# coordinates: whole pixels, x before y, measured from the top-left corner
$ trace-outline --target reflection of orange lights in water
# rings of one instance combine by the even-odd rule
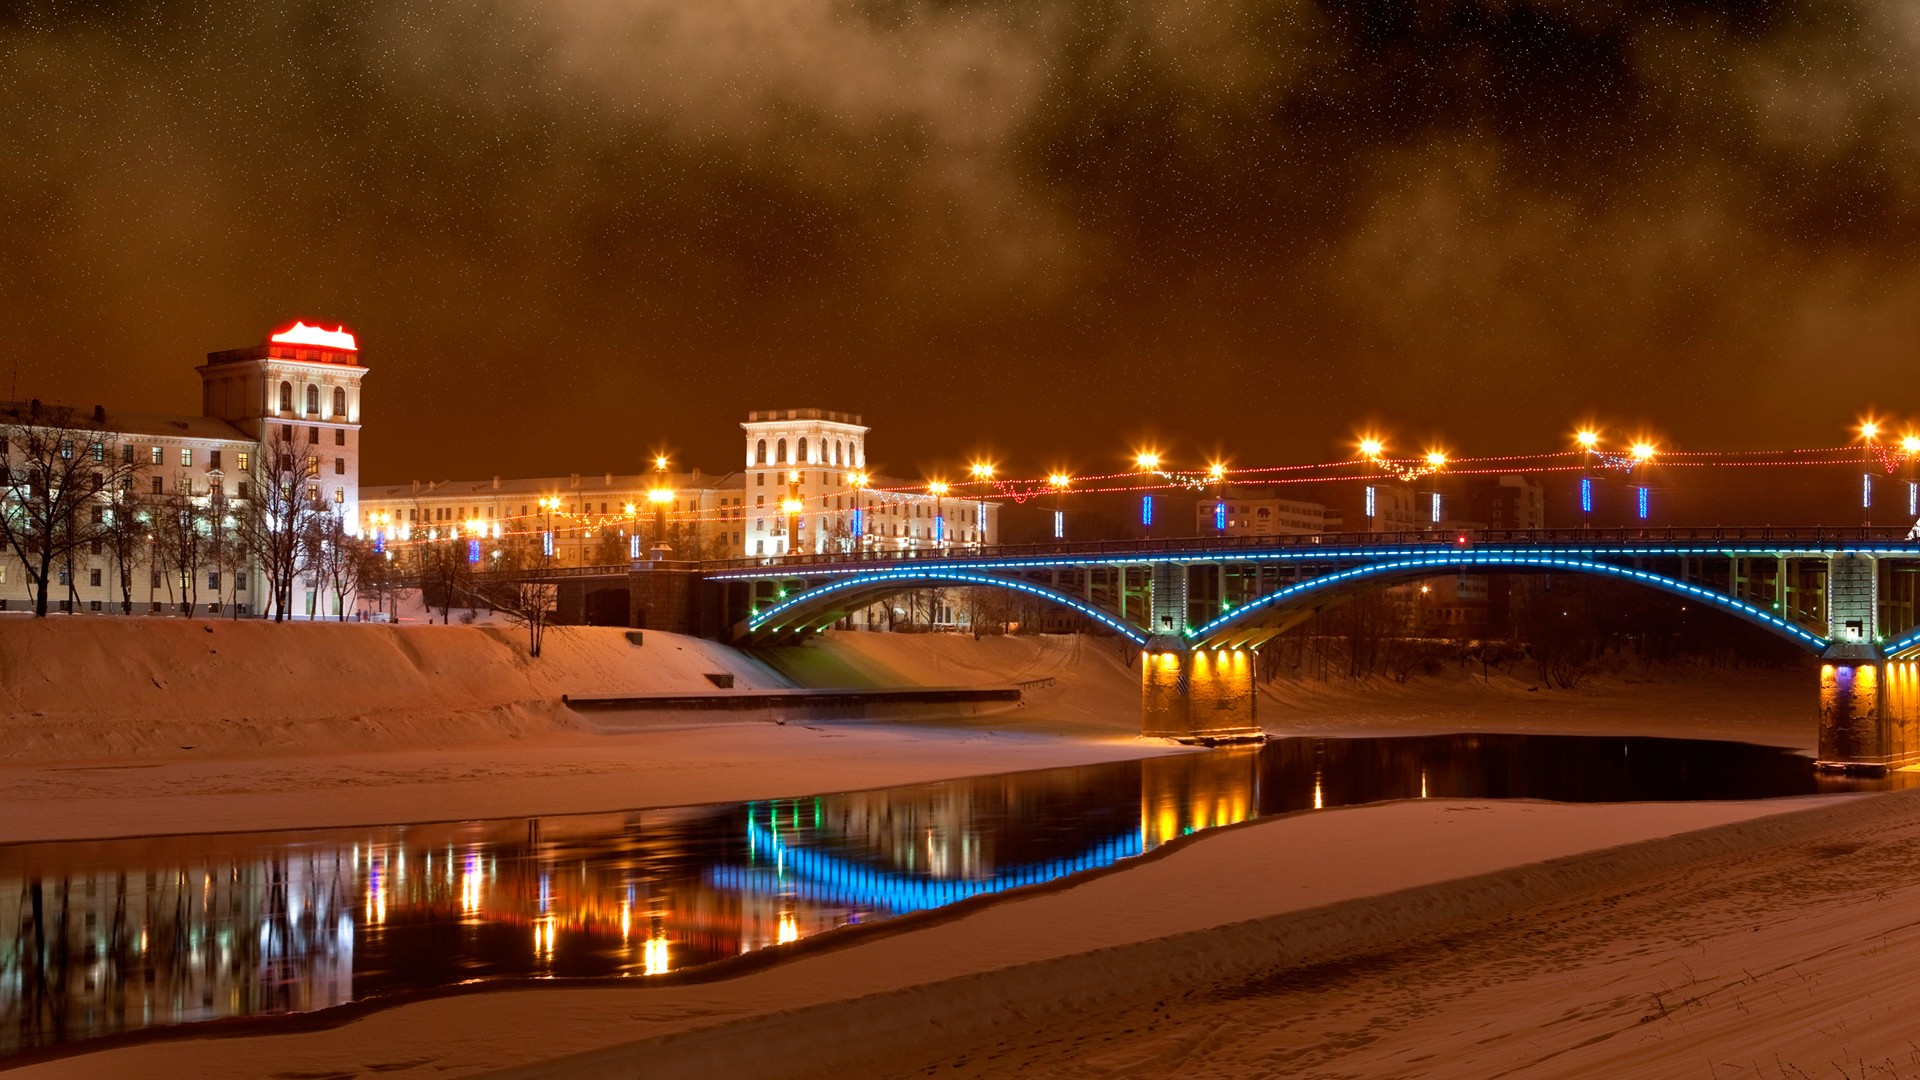
[[[669,944],[665,935],[650,937],[643,945],[643,970],[646,975],[658,975],[667,973],[670,969]]]
[[[777,941],[783,944],[795,941],[799,935],[796,918],[793,912],[784,912],[780,915]]]
[[[621,939],[623,946],[630,942],[631,932],[631,903],[623,901],[621,905],[620,916]]]
[[[555,919],[551,915],[535,920],[533,926],[534,956],[539,959],[550,961],[554,954],[557,926]]]
[[[481,894],[481,877],[478,855],[470,853],[466,858],[461,879],[461,909],[464,916],[472,916],[479,910]]]

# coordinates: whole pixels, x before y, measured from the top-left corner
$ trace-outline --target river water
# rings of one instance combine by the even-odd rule
[[[1375,739],[1289,739],[1247,748],[794,799],[530,819],[0,846],[0,1056],[103,1035],[229,1017],[309,1012],[381,995],[441,989],[480,980],[645,977],[724,961],[814,934],[1040,883],[1115,863],[1188,833],[1264,816],[1408,798],[1526,798],[1576,802],[1752,799],[1901,787],[1913,778],[1849,779],[1818,775],[1807,759],[1768,748],[1705,741],[1553,736],[1458,735]]]

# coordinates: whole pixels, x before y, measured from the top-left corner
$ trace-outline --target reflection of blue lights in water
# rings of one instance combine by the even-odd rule
[[[764,827],[750,822],[747,827],[748,850],[775,858],[782,870],[758,870],[734,867],[716,867],[709,877],[720,888],[760,894],[791,892],[807,898],[869,906],[895,912],[925,910],[977,896],[1050,881],[1069,874],[1104,867],[1142,852],[1141,834],[1131,831],[1100,842],[1079,856],[1010,869],[987,879],[932,880],[873,870],[831,854],[793,845]]]

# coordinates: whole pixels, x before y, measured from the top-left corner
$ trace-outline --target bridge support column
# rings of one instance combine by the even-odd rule
[[[1176,641],[1157,637],[1142,653],[1142,734],[1203,743],[1254,740],[1264,737],[1257,723],[1253,652],[1245,649],[1193,650]]]
[[[1920,761],[1920,701],[1916,701],[1914,664],[1884,661],[1877,644],[1878,570],[1876,558],[1866,555],[1835,555],[1828,562],[1825,592],[1828,638],[1832,643],[1824,654],[1820,673],[1818,762],[1824,767],[1880,771]]]
[[[1819,739],[1817,760],[1822,767],[1876,772],[1920,762],[1920,664],[1852,659],[1839,655],[1824,662],[1820,672]]]

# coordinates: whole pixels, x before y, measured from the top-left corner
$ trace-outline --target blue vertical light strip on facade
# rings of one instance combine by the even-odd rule
[[[471,564],[478,564],[481,560],[481,546],[478,539],[469,539],[468,546],[467,561]]]
[[[384,529],[376,531],[374,549],[375,553],[384,553],[386,549],[386,533]]]
[[[1054,519],[1054,530],[1053,535],[1055,539],[1064,539],[1064,512],[1060,510],[1056,510],[1053,515]]]
[[[1145,526],[1151,526],[1153,521],[1153,496],[1144,494],[1141,505],[1141,523]]]
[[[976,503],[975,532],[974,540],[978,543],[985,544],[988,540],[986,525],[987,521],[987,504],[984,500]]]
[[[550,531],[542,533],[542,546],[543,556],[550,557],[554,555],[554,534]]]
[[[1370,485],[1364,489],[1365,504],[1365,516],[1370,519],[1376,516],[1376,488]]]
[[[1214,508],[1214,526],[1217,531],[1225,532],[1227,526],[1227,511],[1225,501],[1217,501]]]
[[[1439,523],[1442,519],[1442,500],[1439,492],[1435,492],[1431,494],[1430,518],[1432,522]]]
[[[1580,500],[1582,513],[1591,513],[1593,509],[1593,482],[1591,478],[1582,478],[1580,485]]]
[[[1862,502],[1863,508],[1870,508],[1872,504],[1872,480],[1873,478],[1871,473],[1863,473]]]
[[[1910,481],[1908,485],[1909,491],[1909,515],[1920,516],[1920,482]]]
[[[638,533],[630,534],[629,541],[629,556],[631,560],[638,560],[641,554],[640,543],[640,537]]]
[[[856,507],[852,512],[852,533],[856,538],[864,536],[864,511]]]
[[[1645,486],[1639,486],[1638,491],[1638,517],[1643,520],[1649,518],[1649,489]]]
[[[937,515],[934,520],[934,538],[936,543],[945,541],[944,515]]]

